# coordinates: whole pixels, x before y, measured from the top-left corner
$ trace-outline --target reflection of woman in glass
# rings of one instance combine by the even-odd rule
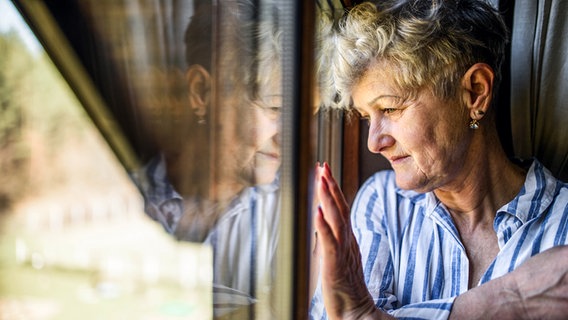
[[[270,271],[278,235],[278,186],[276,177],[280,162],[279,129],[281,98],[279,59],[280,52],[274,8],[268,5],[261,12],[248,0],[222,1],[214,8],[209,1],[196,1],[194,13],[186,31],[186,61],[188,65],[184,80],[186,100],[159,112],[163,123],[151,118],[160,153],[133,177],[144,193],[146,213],[162,224],[167,231],[182,240],[203,241],[212,245],[214,253],[214,283],[240,291],[246,296],[257,297],[269,286],[271,277]],[[242,303],[250,303],[248,298]]]

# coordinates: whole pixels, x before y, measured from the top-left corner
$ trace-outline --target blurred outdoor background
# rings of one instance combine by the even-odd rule
[[[210,248],[194,244],[177,242],[165,233],[159,224],[144,216],[141,196],[56,69],[8,0],[0,1],[0,319],[207,319],[212,317],[212,269]]]

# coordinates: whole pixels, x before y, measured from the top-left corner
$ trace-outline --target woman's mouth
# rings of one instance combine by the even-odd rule
[[[280,161],[280,154],[276,152],[272,152],[258,151],[257,154],[257,156],[259,156],[264,159],[271,161]]]
[[[389,159],[392,165],[395,165],[400,164],[410,157],[407,155],[401,155],[399,156],[393,156],[389,157]]]

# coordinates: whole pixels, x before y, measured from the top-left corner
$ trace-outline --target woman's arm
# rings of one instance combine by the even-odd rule
[[[449,319],[566,319],[568,315],[568,246],[560,246],[552,248],[534,256],[514,271],[470,290],[456,298]]]
[[[514,271],[468,291],[455,299],[449,318],[458,319],[565,319],[568,314],[568,246],[553,248],[535,256]],[[350,219],[350,210],[339,187],[332,176],[328,165],[324,164],[320,170],[316,188],[321,206],[316,214],[315,224],[318,235],[317,240],[322,261],[320,272],[324,304],[329,318],[334,319],[389,319],[391,316],[375,307],[373,300],[365,285],[359,247],[352,231]]]

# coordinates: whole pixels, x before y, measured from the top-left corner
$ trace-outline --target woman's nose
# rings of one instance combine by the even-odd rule
[[[280,140],[281,122],[281,114],[280,110],[266,110],[262,109],[256,115],[256,120],[257,134],[259,139],[263,141],[268,140],[274,140],[278,145]]]
[[[368,139],[367,143],[369,151],[373,153],[379,153],[383,151],[387,148],[395,144],[395,139],[389,134],[388,134],[383,126],[375,121],[371,121],[369,131]]]

